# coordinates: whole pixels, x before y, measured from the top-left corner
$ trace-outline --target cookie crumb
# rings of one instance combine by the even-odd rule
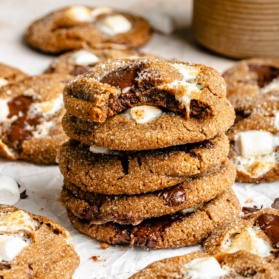
[[[26,194],[26,190],[25,190],[21,193],[20,194],[20,199],[25,199],[29,196]]]
[[[272,204],[271,205],[272,208],[279,209],[279,198],[275,198]]]
[[[104,250],[108,248],[110,246],[106,243],[100,243],[100,245],[101,249],[105,249]]]
[[[247,214],[255,212],[261,210],[256,206],[252,206],[254,207],[242,207],[242,212],[245,214]]]
[[[254,202],[253,198],[250,198],[246,200],[245,203],[253,203]]]

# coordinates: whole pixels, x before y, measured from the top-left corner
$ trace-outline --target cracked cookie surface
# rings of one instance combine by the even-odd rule
[[[0,116],[0,155],[11,160],[25,160],[42,164],[52,164],[56,163],[56,158],[59,147],[68,139],[63,130],[61,124],[61,120],[65,112],[63,101],[62,92],[66,82],[71,79],[71,75],[57,74],[46,74],[41,76],[29,77],[24,79],[14,84],[8,85],[0,88],[0,105],[1,109]]]
[[[181,211],[174,214],[146,220],[140,224],[135,226],[129,225],[119,225],[115,223],[109,223],[98,225],[91,224],[88,220],[78,218],[68,210],[68,216],[72,224],[81,232],[99,241],[108,243],[113,245],[120,244],[138,247],[146,249],[155,249],[181,247],[191,245],[196,245],[204,241],[212,231],[216,227],[226,220],[238,216],[240,212],[240,206],[237,198],[231,188],[204,205],[202,208],[190,213]]]
[[[204,66],[149,58],[150,59],[115,60],[95,66],[94,70],[82,76],[79,76],[65,86],[64,95],[64,100],[67,113],[63,120],[63,128],[68,136],[89,145],[94,145],[119,150],[139,150],[154,149],[200,141],[213,137],[219,133],[228,129],[234,121],[234,110],[226,98],[225,84],[220,74],[212,68]]]
[[[79,264],[79,258],[74,247],[70,242],[70,235],[65,229],[56,223],[42,216],[32,214],[14,207],[0,205],[1,242],[2,246],[1,248],[0,269],[0,278],[32,278],[67,279],[71,277]]]
[[[189,176],[205,172],[209,169],[217,166],[226,159],[229,147],[227,138],[223,133],[214,138],[202,142],[179,146],[175,146],[159,150],[132,152],[122,152],[110,150],[103,150],[109,154],[100,154],[91,152],[89,146],[80,143],[72,140],[64,144],[61,148],[59,154],[59,167],[65,179],[75,184],[85,191],[91,191],[97,193],[112,195],[123,194],[137,194],[146,192],[150,192],[175,185],[183,181]]]
[[[67,51],[87,47],[93,47],[97,44],[121,44],[132,48],[141,46],[149,40],[152,34],[152,30],[148,22],[143,18],[130,13],[117,10],[107,7],[92,7],[80,5],[76,5],[57,10],[48,14],[32,23],[26,32],[25,39],[29,45],[44,52],[59,53]]]
[[[174,213],[186,209],[190,212],[198,208],[202,207],[202,204],[207,202],[231,187],[235,179],[235,170],[232,164],[227,160],[219,166],[211,169],[207,172],[197,176],[192,176],[181,183],[166,189],[144,194],[134,195],[121,195],[117,196],[113,195],[103,195],[84,191],[75,185],[68,181],[64,181],[64,186],[60,198],[62,205],[69,210],[79,218],[88,220],[92,223],[99,224],[109,222],[113,222],[121,224],[128,224],[137,225],[146,219]]]

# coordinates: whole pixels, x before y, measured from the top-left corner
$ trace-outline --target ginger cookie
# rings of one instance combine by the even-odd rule
[[[70,74],[74,76],[82,74],[90,70],[95,66],[100,63],[102,63],[109,59],[114,59],[127,58],[132,59],[141,57],[146,56],[152,56],[134,49],[130,49],[120,45],[120,47],[114,46],[113,48],[105,49],[96,49],[88,48],[77,50],[71,51],[63,54],[53,60],[45,72],[46,73],[59,73]]]
[[[63,128],[68,136],[89,145],[94,145],[119,150],[141,150],[154,149],[200,141],[211,138],[219,133],[228,129],[233,123],[235,117],[233,109],[226,97],[226,90],[224,80],[218,72],[209,67],[181,62],[176,62],[157,59],[147,59],[119,60],[114,60],[95,66],[93,71],[75,78],[65,87],[64,100],[67,113],[63,120]]]
[[[110,195],[127,194],[129,195],[150,192],[169,187],[184,181],[187,177],[205,172],[211,168],[216,167],[226,160],[229,149],[228,140],[224,134],[220,134],[214,138],[201,142],[149,151],[127,152],[103,149],[92,146],[90,147],[73,140],[66,143],[62,146],[59,152],[59,167],[65,179],[75,184],[83,190],[98,193]]]
[[[5,64],[0,63],[0,88],[3,86],[10,84],[15,83],[27,77],[28,77],[28,75],[17,69],[13,67],[9,66]]]
[[[105,44],[121,44],[133,48],[139,47],[145,44],[151,38],[152,30],[148,22],[141,17],[132,14],[128,12],[121,11],[108,7],[91,7],[80,5],[73,5],[50,13],[32,23],[27,30],[25,37],[27,43],[31,46],[43,52],[58,53],[76,49],[80,49],[86,47],[90,47],[94,48],[94,45]]]
[[[227,254],[222,258],[216,258],[201,251],[197,251],[185,255],[168,258],[154,262],[130,277],[130,279],[149,279],[166,278],[164,279],[181,278],[189,279],[196,278],[205,279],[209,278],[230,279],[242,278],[265,279],[277,279],[279,275],[278,267],[278,263],[265,260],[255,255],[248,254],[246,251],[242,251],[231,254]]]
[[[183,182],[170,188],[149,193],[129,196],[125,195],[103,195],[90,192],[86,192],[70,182],[66,181],[60,197],[60,200],[63,206],[81,219],[89,220],[92,223],[99,224],[109,222],[113,222],[121,224],[129,224],[136,225],[147,219],[175,213],[179,211],[187,209],[191,211],[201,207],[205,203],[219,195],[225,190],[229,189],[235,181],[235,169],[228,159],[219,166],[211,169],[207,172],[201,175],[190,177]]]
[[[225,254],[233,253],[244,250],[248,253],[255,254],[260,257],[277,257],[279,250],[279,209],[263,209],[253,213],[245,215],[241,218],[240,217],[225,223],[212,233],[210,237],[203,244],[204,251],[215,256],[221,257]]]
[[[16,208],[12,206],[6,206],[0,205],[0,222],[1,228],[0,243],[1,254],[0,261],[0,278],[33,278],[66,279],[71,278],[79,263],[79,257],[76,252],[74,247],[70,242],[70,235],[65,229],[56,223],[42,216],[32,214]]]
[[[191,212],[187,210],[178,212],[174,214],[162,216],[162,217],[148,219],[136,226],[128,225],[121,225],[114,223],[109,223],[97,225],[92,224],[87,220],[78,218],[68,210],[68,216],[72,224],[81,232],[99,241],[114,245],[118,244],[139,247],[145,249],[151,249],[172,248],[198,244],[205,240],[214,229],[226,220],[233,218],[239,215],[240,211],[240,206],[237,198],[231,188],[207,203]]]
[[[72,77],[64,74],[46,74],[39,76],[26,78],[15,84],[8,85],[0,88],[0,155],[11,160],[25,160],[41,164],[51,164],[56,163],[56,158],[59,147],[68,139],[63,130],[61,124],[61,119],[65,112],[62,93],[65,83],[69,81]]]

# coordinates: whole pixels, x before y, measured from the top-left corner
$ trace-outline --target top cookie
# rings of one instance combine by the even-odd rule
[[[255,58],[251,59],[247,59],[237,63],[223,74],[225,80],[227,85],[227,92],[228,98],[236,110],[248,112],[257,108],[261,103],[268,102],[269,104],[264,104],[262,110],[265,110],[275,100],[274,96],[279,95],[279,59],[263,58]]]
[[[27,42],[33,47],[45,52],[58,53],[81,48],[88,46],[94,48],[94,44],[109,43],[122,44],[132,48],[142,46],[150,39],[152,31],[150,26],[146,20],[142,18],[129,13],[120,11],[107,7],[96,7],[94,8],[81,5],[71,6],[55,11],[32,23],[27,32],[25,37]]]
[[[26,77],[28,77],[28,75],[17,69],[7,65],[0,63],[0,88],[3,86],[20,81],[21,80]]]
[[[220,74],[212,68],[202,65],[169,61],[158,59],[147,58],[130,60],[126,59],[109,61],[95,66],[93,71],[78,77],[66,85],[64,92],[64,101],[67,112],[63,122],[63,126],[68,136],[89,145],[97,145],[119,150],[136,150],[153,149],[199,141],[213,137],[221,131],[226,131],[232,124],[234,120],[234,112],[232,107],[226,99],[226,89],[224,81]]]
[[[79,258],[73,246],[70,242],[70,235],[65,229],[56,223],[42,216],[32,214],[11,206],[6,206],[0,205],[0,225],[1,229],[0,240],[0,278],[32,278],[37,279],[41,278],[50,279],[67,279],[71,277],[79,264]]]

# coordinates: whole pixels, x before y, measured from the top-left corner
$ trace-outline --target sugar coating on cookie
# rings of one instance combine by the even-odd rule
[[[9,84],[18,82],[19,81],[29,76],[20,70],[5,64],[0,63],[0,88]],[[1,111],[0,113],[1,115]]]
[[[70,236],[68,232],[57,224],[50,220],[41,216],[37,216],[11,206],[6,206],[0,205],[0,229],[1,233],[0,238],[0,265],[1,263],[0,275],[4,278],[8,277],[19,278],[27,278],[30,274],[31,270],[35,278],[69,278],[73,274],[79,263],[79,258],[75,251],[74,247],[70,243]]]
[[[53,12],[32,23],[27,30],[25,38],[28,44],[42,51],[57,53],[76,49],[80,49],[84,47],[93,47],[100,44],[121,44],[133,48],[141,46],[147,42],[150,38],[152,33],[152,28],[146,20],[140,17],[127,12],[121,11],[108,7],[91,7],[80,5],[74,5]]]
[[[62,129],[61,124],[61,119],[64,113],[64,109],[62,93],[65,83],[70,80],[71,76],[55,74],[57,75],[45,75],[28,78],[14,85],[6,86],[0,90],[0,104],[1,108],[0,119],[0,154],[3,156],[12,160],[24,159],[39,163],[55,163],[55,159],[57,151],[58,145],[62,144],[67,138]]]

